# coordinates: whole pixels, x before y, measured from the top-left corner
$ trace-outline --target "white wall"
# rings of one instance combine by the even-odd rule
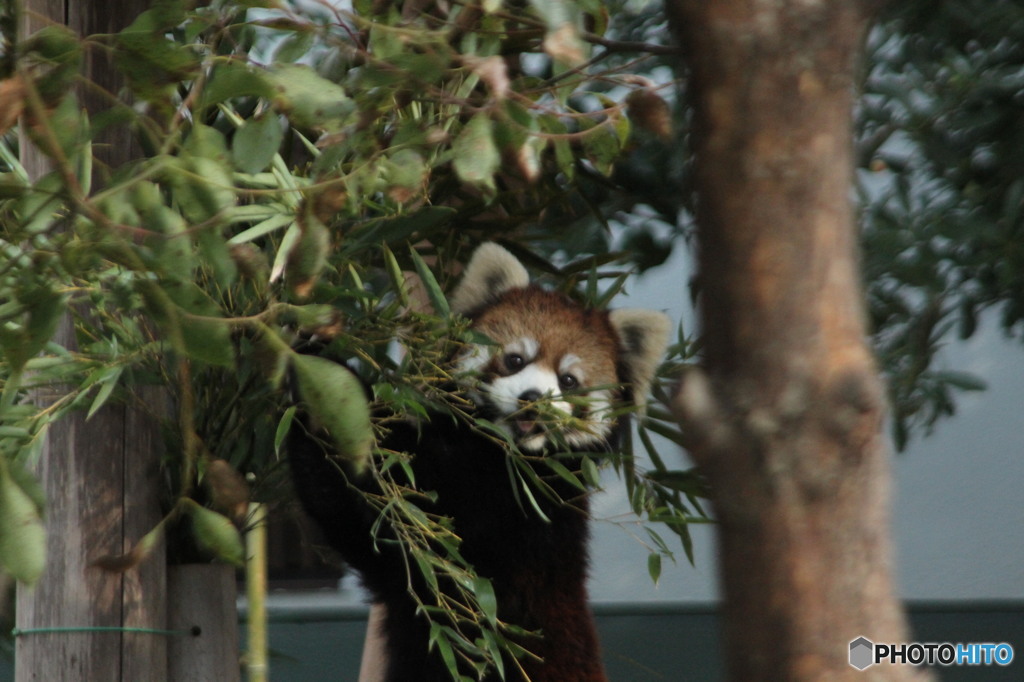
[[[897,579],[901,597],[918,600],[1024,599],[1024,343],[1005,339],[994,324],[986,324],[967,342],[950,345],[942,360],[946,367],[967,370],[988,381],[988,391],[958,397],[958,414],[942,422],[931,437],[916,436],[907,452],[893,456],[895,483],[893,526],[897,555]],[[665,563],[660,584],[654,587],[646,572],[647,551],[633,535],[644,540],[643,531],[622,523],[628,518],[621,484],[611,475],[607,477],[608,490],[594,501],[595,516],[612,521],[597,521],[593,528],[591,597],[599,601],[667,601],[706,602],[716,599],[713,531],[705,526],[693,527],[696,567],[691,567],[680,549],[676,566]],[[678,252],[668,264],[643,276],[631,287],[629,299],[621,299],[615,304],[664,310],[693,330],[687,285],[690,270],[687,255]]]

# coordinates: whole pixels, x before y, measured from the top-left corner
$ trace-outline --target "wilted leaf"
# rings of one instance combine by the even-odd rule
[[[472,55],[466,55],[462,60],[468,67],[484,81],[492,95],[498,101],[504,100],[507,96],[510,86],[506,61],[502,56],[495,55],[483,58]]]
[[[163,535],[163,524],[162,522],[140,539],[130,551],[121,555],[104,555],[94,560],[90,565],[99,567],[109,572],[121,573],[135,567],[152,554],[153,550],[157,548]]]
[[[16,124],[24,108],[25,100],[25,88],[24,83],[19,76],[0,81],[0,136]]]
[[[531,4],[544,20],[547,30],[543,43],[543,49],[556,63],[558,72],[578,66],[586,60],[586,46],[579,34],[581,19],[578,5],[570,0],[531,0]]]
[[[243,519],[246,514],[250,497],[249,487],[244,477],[224,459],[212,459],[206,466],[204,479],[209,488],[213,505],[223,512],[230,515],[237,521]]]
[[[581,39],[577,28],[574,24],[567,22],[549,31],[543,42],[543,50],[564,68],[570,68],[578,66],[586,60],[585,45]]]
[[[672,136],[672,128],[671,111],[668,103],[653,90],[648,88],[633,90],[626,98],[627,110],[630,117],[639,128],[646,130],[664,140],[669,140]]]

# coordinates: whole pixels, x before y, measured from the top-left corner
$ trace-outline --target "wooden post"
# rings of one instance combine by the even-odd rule
[[[19,586],[17,600],[17,629],[24,631],[16,643],[16,682],[63,680],[116,682],[142,679],[158,682],[166,678],[166,635],[125,631],[120,628],[162,629],[166,627],[165,559],[162,545],[142,565],[123,574],[108,573],[90,564],[101,555],[122,554],[159,520],[160,483],[158,473],[161,436],[154,421],[123,406],[110,406],[86,420],[83,411],[52,425],[37,470],[47,498],[47,567],[38,584],[32,590]],[[117,32],[149,5],[145,0],[26,0],[22,31],[25,36],[49,23],[65,23],[82,35]],[[104,139],[103,162],[118,164],[137,156],[130,132],[117,129]],[[85,56],[84,76],[114,93],[118,89],[103,59],[103,50],[89,50]],[[21,160],[33,178],[48,172],[46,159],[23,139]],[[54,340],[66,348],[76,348],[72,320],[64,318]],[[30,632],[42,628],[110,628],[105,630]],[[101,108],[85,90],[81,102],[93,112]]]
[[[169,638],[168,646],[168,679],[172,682],[188,682],[206,680],[221,682],[237,682],[241,679],[239,655],[236,592],[234,567],[224,564],[187,564],[168,567],[169,628],[190,633]],[[130,678],[124,677],[122,682],[131,682]]]

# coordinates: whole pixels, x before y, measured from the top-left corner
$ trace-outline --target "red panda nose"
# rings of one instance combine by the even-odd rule
[[[541,392],[535,389],[532,389],[525,391],[519,395],[518,400],[524,403],[532,403],[538,401],[542,396]]]

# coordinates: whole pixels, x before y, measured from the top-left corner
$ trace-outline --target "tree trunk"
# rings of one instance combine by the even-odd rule
[[[18,587],[16,613],[17,627],[25,632],[16,641],[16,680],[123,681],[166,679],[166,635],[126,631],[121,628],[164,629],[166,625],[166,566],[162,544],[140,565],[124,573],[109,573],[91,565],[99,556],[124,553],[160,520],[160,458],[162,438],[157,420],[125,406],[107,406],[87,421],[82,411],[51,426],[37,471],[46,494],[47,567],[35,588]],[[122,0],[115,2],[63,0],[28,0],[22,34],[27,35],[50,22],[65,23],[82,35],[117,31],[150,5],[146,0]],[[105,163],[119,164],[136,156],[136,147],[128,130],[113,131],[97,146]],[[104,49],[88,50],[83,75],[106,89],[117,92],[112,73],[103,61]],[[48,172],[47,159],[22,138],[22,162],[34,178]],[[70,315],[63,320],[54,340],[67,348],[77,348]],[[108,105],[84,89],[81,102],[93,112]],[[154,409],[164,394],[147,390],[141,401]],[[109,628],[113,630],[59,631],[66,628]],[[56,632],[30,632],[55,628]]]
[[[893,591],[888,530],[889,490],[888,450],[881,432],[885,397],[866,338],[862,284],[859,279],[855,223],[849,197],[852,184],[852,109],[862,45],[872,10],[865,2],[786,0],[676,0],[667,7],[688,58],[690,96],[695,108],[695,142],[703,363],[682,381],[676,404],[694,458],[710,478],[719,529],[727,662],[731,680],[903,679],[913,669],[874,666],[861,673],[848,664],[849,643],[861,635],[875,642],[906,642],[906,621]]]

